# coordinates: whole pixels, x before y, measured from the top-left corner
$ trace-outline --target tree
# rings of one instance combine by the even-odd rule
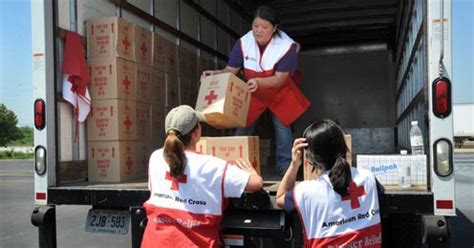
[[[20,130],[17,126],[18,121],[15,113],[7,108],[5,105],[0,103],[0,146],[7,146],[10,142],[18,139],[22,137]]]

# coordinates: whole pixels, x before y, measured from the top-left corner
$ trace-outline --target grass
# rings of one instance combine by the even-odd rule
[[[33,153],[16,152],[12,150],[6,151],[0,151],[0,159],[32,159],[33,157]]]

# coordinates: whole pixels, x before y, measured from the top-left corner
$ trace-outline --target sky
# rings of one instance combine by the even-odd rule
[[[32,62],[30,0],[0,0],[0,103],[6,104],[7,108],[15,112],[18,118],[18,124],[21,126],[27,125],[32,126],[33,115],[32,84]],[[453,72],[452,83],[453,81],[453,103],[474,103],[474,19],[472,13],[474,13],[474,0],[452,0],[453,15],[452,50]]]

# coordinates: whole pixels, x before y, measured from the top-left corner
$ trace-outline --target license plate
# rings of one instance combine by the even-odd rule
[[[95,209],[90,209],[87,216],[85,230],[87,232],[91,232],[96,233],[98,232],[116,234],[127,234],[128,232],[130,220],[130,215],[129,211],[123,210],[96,209]]]

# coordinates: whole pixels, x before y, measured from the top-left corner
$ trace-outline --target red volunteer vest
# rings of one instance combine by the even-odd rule
[[[376,182],[374,177],[369,171],[351,168],[352,176],[353,180],[350,185],[349,190],[350,195],[342,197],[333,190],[327,172],[319,178],[309,181],[305,181],[297,185],[294,190],[294,201],[302,223],[303,227],[305,247],[355,247],[362,248],[366,247],[375,248],[380,248],[382,239],[378,198],[376,187]]]
[[[286,79],[283,86],[279,87],[265,88],[259,88],[253,93],[251,98],[247,120],[247,126],[253,124],[268,107],[286,127],[292,123],[304,113],[311,104],[295,84],[290,74]],[[240,42],[244,60],[243,66],[244,68],[244,76],[246,81],[253,78],[260,77],[268,77],[274,75],[274,67],[280,60],[290,49],[295,42],[287,35],[280,30],[281,37],[274,36],[261,55],[258,46],[251,30],[248,33],[241,37]]]
[[[186,151],[187,160],[193,166],[185,166],[184,177],[177,180],[169,175],[169,167],[162,155],[163,149],[154,152],[150,158],[149,179],[150,198],[144,204],[147,214],[148,222],[144,233],[141,248],[162,247],[217,247],[219,240],[219,228],[225,203],[223,188],[223,182],[227,166],[226,161],[210,156]]]

